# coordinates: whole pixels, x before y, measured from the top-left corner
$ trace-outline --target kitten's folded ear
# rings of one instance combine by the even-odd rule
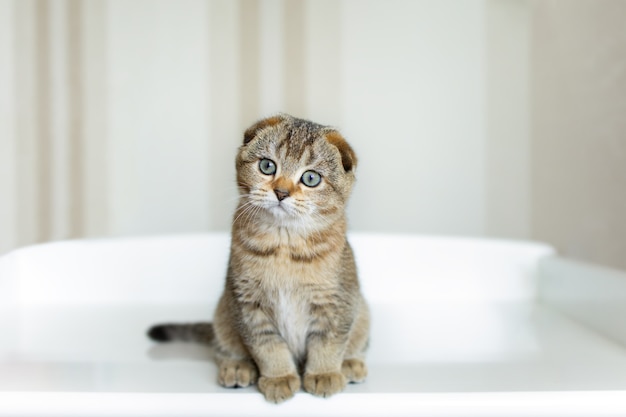
[[[356,155],[353,150],[346,141],[340,133],[336,131],[332,131],[328,133],[327,132],[326,137],[327,141],[338,149],[341,156],[343,168],[347,172],[353,171],[356,167],[357,163],[357,159]]]
[[[259,121],[254,124],[247,129],[244,133],[244,139],[243,143],[244,145],[248,144],[251,140],[255,138],[260,131],[264,129],[278,124],[282,122],[284,118],[280,116],[273,116]]]

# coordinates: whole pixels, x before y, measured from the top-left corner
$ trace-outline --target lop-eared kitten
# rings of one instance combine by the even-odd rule
[[[362,382],[367,374],[364,357],[369,331],[369,312],[360,290],[353,254],[346,237],[345,208],[355,179],[356,155],[337,130],[308,121],[283,114],[259,121],[246,131],[236,159],[237,176],[240,198],[232,226],[231,250],[225,286],[212,323],[156,325],[148,333],[154,340],[163,341],[176,339],[193,340],[214,345],[219,369],[219,383],[226,387],[243,387],[256,383],[267,400],[278,403],[292,397],[301,387],[315,395],[326,397],[341,391],[348,382]]]

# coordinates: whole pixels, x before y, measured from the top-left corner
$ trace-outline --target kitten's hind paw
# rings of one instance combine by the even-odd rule
[[[219,367],[219,371],[218,382],[223,386],[229,388],[242,387],[242,388],[256,383],[258,375],[257,367],[249,361],[241,360],[228,360],[221,363]]]
[[[313,374],[305,374],[303,382],[306,391],[314,395],[324,397],[328,397],[343,390],[347,383],[345,376],[341,373],[337,372],[329,372],[331,373]]]
[[[362,360],[358,359],[347,359],[343,361],[342,368],[342,373],[350,383],[359,383],[364,381],[367,375],[367,368],[365,364]]]
[[[258,383],[259,389],[264,396],[266,400],[275,403],[279,403],[291,398],[300,388],[301,383],[299,376],[292,374],[281,377],[260,377]]]

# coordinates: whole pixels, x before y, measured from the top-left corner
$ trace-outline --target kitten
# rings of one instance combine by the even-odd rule
[[[226,387],[244,387],[255,383],[268,401],[279,403],[292,397],[301,387],[314,395],[326,397],[341,391],[348,382],[362,382],[367,373],[364,357],[369,335],[369,311],[360,291],[354,257],[346,238],[345,208],[355,179],[356,155],[337,130],[283,114],[258,122],[245,131],[244,140],[236,158],[237,178],[240,194],[239,204],[234,216],[230,256],[224,291],[217,307],[213,322],[184,325],[162,324],[149,329],[149,337],[158,341],[181,339],[209,343],[215,347],[219,371],[219,383]]]

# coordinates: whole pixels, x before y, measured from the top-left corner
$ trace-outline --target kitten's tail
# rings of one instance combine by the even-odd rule
[[[153,340],[159,342],[180,341],[193,342],[208,345],[212,344],[215,337],[213,326],[213,324],[209,322],[200,322],[196,323],[176,324],[169,323],[165,324],[158,324],[153,326],[148,330],[147,335]]]

